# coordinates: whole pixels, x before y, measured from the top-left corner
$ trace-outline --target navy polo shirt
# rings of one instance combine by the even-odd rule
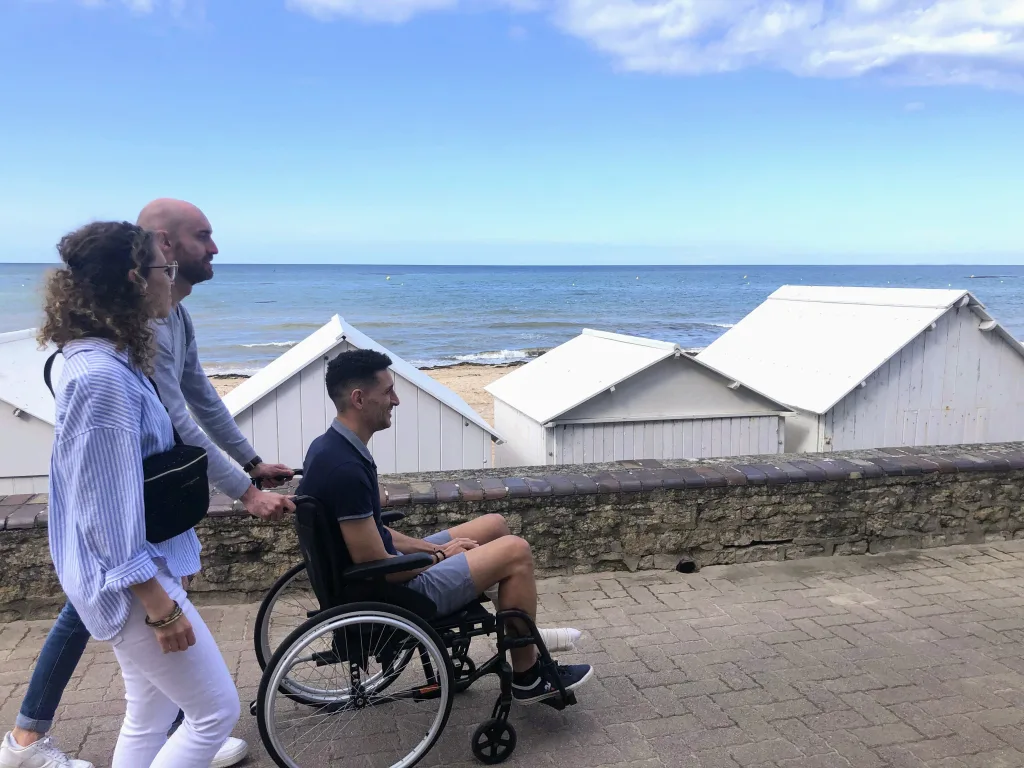
[[[366,446],[354,432],[335,419],[330,429],[310,444],[303,465],[303,475],[297,489],[298,495],[308,495],[318,499],[328,512],[341,522],[373,517],[387,553],[398,555],[389,532],[381,522],[381,508],[376,465]],[[346,551],[346,559],[351,560]]]

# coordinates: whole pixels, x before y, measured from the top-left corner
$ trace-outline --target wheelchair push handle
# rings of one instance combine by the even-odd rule
[[[265,478],[252,478],[252,483],[258,490],[263,490],[263,483]],[[303,468],[297,468],[292,470],[293,474],[293,477],[298,477],[303,475]],[[282,482],[291,479],[286,475],[279,475],[271,479]]]

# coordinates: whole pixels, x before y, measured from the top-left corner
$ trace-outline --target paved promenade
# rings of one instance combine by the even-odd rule
[[[613,766],[644,768],[812,768],[897,766],[912,768],[995,768],[1024,765],[1024,541],[893,554],[710,568],[690,577],[672,573],[606,574],[554,579],[542,582],[542,625],[570,624],[586,631],[577,653],[559,660],[587,660],[596,666],[596,679],[580,692],[580,705],[560,714],[543,707],[513,709],[519,747],[507,765],[570,768]],[[123,690],[114,658],[102,644],[92,644],[61,708],[55,735],[66,750],[107,766],[123,711]],[[246,766],[271,766],[246,707],[255,695],[259,672],[250,643],[256,605],[202,608],[237,679],[244,707],[237,733],[253,745]],[[10,727],[48,622],[0,624],[0,720]],[[467,766],[476,765],[467,742],[473,727],[490,713],[492,681],[480,681],[484,689],[457,697],[450,724],[436,749]]]

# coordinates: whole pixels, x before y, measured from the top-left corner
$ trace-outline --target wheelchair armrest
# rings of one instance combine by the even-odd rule
[[[435,563],[435,559],[429,554],[425,553],[410,554],[352,565],[343,571],[343,578],[348,581],[373,580],[382,579],[390,574],[418,569],[427,567]]]
[[[404,512],[396,511],[389,511],[381,513],[381,520],[384,525],[388,525],[401,520],[406,516]]]

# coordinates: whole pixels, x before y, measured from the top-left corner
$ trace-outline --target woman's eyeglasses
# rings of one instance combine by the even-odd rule
[[[174,280],[178,271],[178,266],[177,262],[172,262],[164,265],[160,265],[143,267],[144,270],[152,270],[157,269],[164,270],[172,282]]]

